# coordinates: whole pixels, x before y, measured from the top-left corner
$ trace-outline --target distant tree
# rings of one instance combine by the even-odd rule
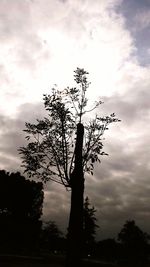
[[[11,215],[13,216],[22,218],[23,217],[35,219],[39,219],[40,218],[42,214],[43,196],[44,196],[43,189],[43,184],[39,182],[31,181],[24,178],[19,172],[13,173],[6,172],[5,170],[1,170],[0,173],[0,213],[2,214]]]
[[[41,233],[41,247],[46,250],[54,252],[57,251],[64,250],[66,249],[62,246],[65,244],[62,244],[64,240],[62,232],[60,230],[57,225],[54,221],[47,221],[49,222],[44,222],[43,225]]]
[[[38,183],[34,181],[26,180],[19,172],[13,173],[6,172],[5,170],[1,170],[0,173],[0,249],[12,252],[14,250],[20,251],[24,249],[35,249],[34,244],[36,247],[37,240],[41,225],[40,218],[42,214],[43,196],[43,187],[42,183]]]
[[[27,134],[26,138],[29,142],[27,146],[19,148],[22,156],[23,166],[30,177],[34,176],[46,182],[50,180],[54,181],[65,186],[66,188],[71,190],[71,206],[68,233],[67,266],[75,266],[80,265],[83,243],[83,211],[84,189],[84,173],[87,172],[93,175],[94,163],[100,162],[100,156],[105,155],[103,148],[102,137],[109,124],[118,121],[113,113],[109,116],[103,116],[103,117],[96,115],[95,118],[84,123],[83,118],[84,114],[96,108],[103,102],[97,101],[91,110],[86,108],[87,104],[86,92],[90,84],[87,79],[88,72],[81,68],[77,68],[74,73],[74,79],[76,83],[76,87],[70,88],[68,87],[63,90],[53,89],[50,95],[44,95],[44,105],[49,115],[42,120],[37,120],[37,123],[26,123],[26,127],[25,131]]]
[[[136,225],[134,220],[127,220],[122,229],[118,235],[118,240],[123,244],[126,256],[129,260],[142,260],[146,259],[148,250],[148,241],[150,240],[150,236],[146,233],[144,232]]]
[[[127,220],[122,229],[118,235],[118,240],[122,242],[124,244],[131,245],[135,245],[137,243],[148,243],[150,236],[146,233],[144,232],[136,225],[134,220]]]
[[[92,208],[88,197],[86,197],[84,202],[83,213],[83,235],[84,245],[86,253],[87,254],[92,254],[92,252],[95,240],[96,230],[99,226],[96,223],[97,220],[95,215],[96,211],[96,210],[93,205]]]

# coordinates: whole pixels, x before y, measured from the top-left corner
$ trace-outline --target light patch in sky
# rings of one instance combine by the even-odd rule
[[[51,87],[55,84],[62,88],[72,83],[73,70],[77,67],[84,67],[90,74],[90,79],[92,83],[89,93],[89,97],[91,100],[100,95],[111,95],[118,89],[116,85],[118,81],[122,66],[131,56],[135,49],[133,41],[129,33],[125,27],[123,17],[115,13],[115,6],[121,3],[120,1],[96,1],[91,5],[91,1],[67,1],[63,4],[58,1],[46,1],[44,2],[39,0],[32,3],[27,1],[21,4],[14,0],[10,18],[7,11],[9,5],[9,1],[2,2],[3,12],[3,19],[1,18],[4,27],[3,34],[3,40],[0,51],[1,63],[5,73],[6,80],[2,85],[2,89],[0,92],[1,106],[1,110],[9,115],[14,114],[19,105],[25,102],[33,102],[40,101],[43,93],[50,91]],[[9,107],[3,104],[11,99]],[[13,17],[15,17],[15,21],[11,22]]]

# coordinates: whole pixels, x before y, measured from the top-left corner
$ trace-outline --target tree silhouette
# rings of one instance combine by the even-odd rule
[[[95,215],[96,211],[96,210],[93,205],[92,207],[91,207],[88,196],[87,198],[86,196],[84,203],[83,212],[83,233],[84,247],[86,255],[91,255],[94,247],[95,239],[96,230],[99,226],[96,223],[97,220]]]
[[[27,218],[38,219],[40,218],[42,214],[43,196],[43,187],[42,183],[28,180],[25,179],[19,172],[13,173],[6,172],[5,170],[1,170],[0,173],[0,212],[1,214],[12,215],[12,216],[21,218],[22,217]]]
[[[64,243],[65,238],[63,238],[63,234],[62,233],[59,229],[57,225],[54,221],[46,221],[48,222],[44,222],[43,225],[41,235],[41,247],[46,250],[54,252],[56,251],[65,250]]]
[[[1,170],[0,173],[0,250],[3,251],[11,252],[15,251],[20,252],[25,249],[29,251],[31,249],[36,251],[35,247],[38,240],[38,235],[40,232],[41,223],[39,219],[40,219],[42,213],[43,195],[43,187],[42,183],[38,183],[34,181],[26,180],[19,172],[11,173]]]
[[[147,245],[149,240],[150,240],[150,236],[146,233],[145,233],[136,225],[134,220],[127,220],[122,229],[118,235],[118,239],[123,245],[125,251],[125,255],[129,261],[142,261],[146,259],[147,255],[148,249]]]
[[[85,113],[90,111],[99,106],[102,102],[98,101],[91,110],[87,110],[87,105],[88,101],[86,97],[86,92],[90,84],[87,79],[88,72],[81,68],[77,68],[74,73],[74,79],[76,83],[76,86],[72,88],[67,87],[63,90],[59,90],[55,88],[52,89],[51,95],[44,95],[44,105],[49,115],[42,120],[37,120],[36,124],[30,123],[26,123],[26,127],[25,131],[27,134],[26,138],[29,142],[27,146],[19,148],[22,156],[23,163],[22,165],[30,177],[35,176],[45,182],[51,180],[64,185],[67,189],[71,189],[71,206],[68,233],[67,266],[75,266],[79,265],[82,254],[83,240],[83,208],[84,186],[84,173],[87,172],[93,175],[94,163],[96,162],[100,162],[100,156],[105,155],[103,148],[102,137],[109,124],[118,121],[115,116],[114,113],[109,116],[103,117],[96,115],[94,119],[84,122],[83,118]]]

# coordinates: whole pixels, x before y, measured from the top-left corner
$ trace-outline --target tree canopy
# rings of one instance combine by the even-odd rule
[[[26,138],[28,142],[27,146],[22,147],[19,149],[22,159],[23,166],[30,177],[35,176],[45,182],[51,180],[64,185],[66,187],[71,187],[71,173],[73,172],[75,165],[75,143],[77,124],[82,122],[84,114],[96,108],[103,103],[100,101],[95,102],[91,110],[87,109],[88,100],[86,97],[86,92],[90,84],[87,78],[88,72],[78,67],[74,72],[74,79],[76,83],[76,87],[68,87],[63,90],[58,90],[58,88],[52,88],[50,95],[44,95],[44,105],[48,116],[40,120],[38,118],[36,123],[25,122],[26,129],[24,131],[27,133]],[[116,118],[114,112],[108,116],[103,116],[95,115],[95,118],[85,122],[84,125],[84,141],[82,155],[82,161],[83,171],[93,174],[94,164],[96,162],[100,162],[100,157],[106,154],[103,150],[103,144],[102,139],[104,132],[108,129],[108,125],[119,120]]]
[[[136,225],[134,220],[128,220],[126,222],[118,235],[118,240],[125,245],[130,246],[134,246],[138,244],[146,244],[150,238],[150,236],[146,233],[145,233]]]
[[[118,235],[118,240],[121,242],[124,249],[124,257],[130,262],[141,262],[143,267],[143,263],[147,260],[148,253],[149,255],[148,241],[150,240],[150,236],[146,233],[144,232],[136,225],[134,220],[128,220],[126,222]]]
[[[43,186],[41,182],[36,183],[38,182],[28,180],[23,177],[19,172],[13,173],[6,172],[5,170],[0,170],[0,214],[2,214],[9,215],[14,217],[25,218],[38,219],[41,217],[42,213],[43,198],[44,196],[43,190]]]
[[[19,172],[13,173],[6,172],[5,170],[1,170],[0,173],[0,253],[3,252],[11,253],[15,252],[20,253],[32,253],[32,251],[36,251],[38,246],[41,228],[42,222],[41,224],[40,218],[42,214],[43,196],[43,186],[41,182],[39,183],[25,179]]]

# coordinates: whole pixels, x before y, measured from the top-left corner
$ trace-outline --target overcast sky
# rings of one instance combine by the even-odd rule
[[[100,229],[98,234],[100,238],[115,237],[126,220],[133,219],[144,230],[150,233],[150,122],[150,45],[150,0],[46,0],[0,0],[0,126],[0,168],[10,171],[22,170],[20,166],[21,160],[16,149],[24,144],[24,136],[23,132],[25,121],[34,121],[44,114],[42,99],[43,93],[48,93],[55,83],[61,88],[67,85],[72,85],[73,79],[73,71],[78,67],[85,68],[89,73],[91,84],[88,95],[91,100],[97,99],[98,95],[104,103],[97,112],[108,114],[115,112],[122,122],[111,126],[106,136],[105,143],[105,150],[110,156],[102,158],[102,163],[95,168],[94,177],[87,176],[85,195],[89,196],[91,202],[97,210],[97,216]],[[62,227],[66,227],[69,213],[70,195],[64,188],[53,183],[49,183],[45,189],[44,218],[54,220]]]

